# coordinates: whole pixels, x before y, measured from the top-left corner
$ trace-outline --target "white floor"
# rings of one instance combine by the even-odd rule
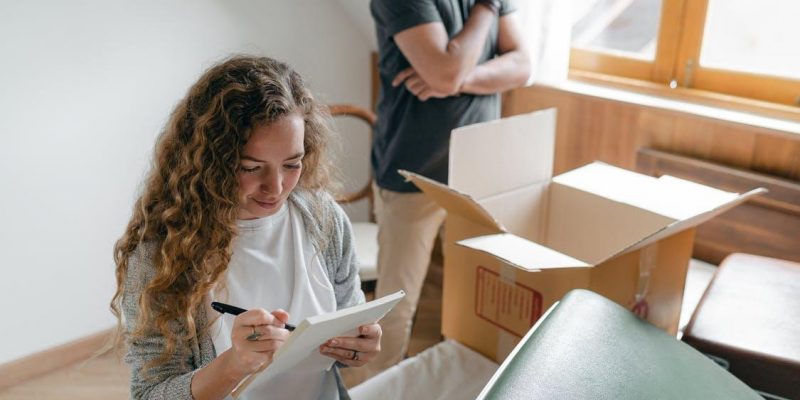
[[[688,323],[704,292],[717,270],[717,266],[695,259],[691,259],[687,275],[680,317],[678,338],[680,338],[684,329]]]

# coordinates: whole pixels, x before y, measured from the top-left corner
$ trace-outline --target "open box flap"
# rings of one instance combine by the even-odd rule
[[[618,252],[607,259],[615,257],[618,255],[637,250],[672,235],[705,222],[718,215],[723,213],[753,197],[767,192],[766,188],[758,188],[745,193],[726,203],[706,212],[685,220],[675,222],[669,225],[636,243]]]
[[[679,221],[690,219],[726,205],[738,198],[739,194],[725,191],[666,175],[659,178],[643,175],[599,162],[595,162],[555,177],[552,181],[661,215]]]
[[[478,200],[541,182],[549,181],[552,175],[556,122],[556,109],[549,109],[467,126],[453,130],[450,141],[448,182],[451,187]]]
[[[460,192],[448,186],[435,181],[418,174],[403,170],[397,171],[415,185],[430,198],[449,213],[458,215],[481,225],[500,232],[506,232],[505,228],[484,208],[470,196]]]
[[[489,254],[513,266],[526,271],[538,271],[546,269],[591,267],[592,266],[582,261],[563,254],[551,249],[509,233],[480,236],[459,241],[456,244]]]

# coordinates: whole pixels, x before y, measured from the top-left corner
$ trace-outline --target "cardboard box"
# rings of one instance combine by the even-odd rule
[[[669,176],[654,178],[596,162],[552,178],[556,111],[551,109],[453,130],[450,147],[449,186],[406,171],[401,172],[448,212],[444,230],[443,334],[464,344],[497,361],[502,360],[547,308],[573,288],[585,288],[598,293],[630,309],[671,334],[677,331],[686,274],[691,253],[695,226],[763,191],[759,189],[744,194],[730,193]]]

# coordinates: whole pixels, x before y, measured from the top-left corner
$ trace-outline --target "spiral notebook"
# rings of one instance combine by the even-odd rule
[[[259,381],[266,380],[288,371],[302,361],[306,367],[310,363],[321,371],[329,370],[336,361],[319,353],[319,346],[334,337],[347,336],[358,337],[358,326],[373,323],[378,321],[387,313],[406,295],[402,290],[369,302],[333,312],[307,318],[298,325],[281,348],[276,352],[271,363],[262,369],[253,373],[243,380],[231,393],[232,397],[236,399],[246,391],[247,387]]]

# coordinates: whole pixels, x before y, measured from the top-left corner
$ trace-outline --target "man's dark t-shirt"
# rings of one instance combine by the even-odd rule
[[[396,75],[411,65],[394,42],[394,35],[411,27],[432,22],[442,22],[450,38],[459,33],[467,19],[474,0],[371,0],[370,8],[375,22],[379,53],[380,95],[377,107],[378,121],[373,144],[371,158],[376,181],[379,187],[399,192],[414,192],[419,190],[412,184],[406,183],[396,170],[403,169],[418,173],[443,183],[447,183],[448,169],[449,141],[451,132],[455,128],[498,118],[500,113],[499,95],[471,95],[465,94],[441,99],[431,98],[424,102],[418,99],[402,85],[393,88],[391,82]],[[478,64],[493,58],[497,52],[498,23],[496,19],[491,28]],[[513,11],[508,0],[502,0],[501,16]]]

